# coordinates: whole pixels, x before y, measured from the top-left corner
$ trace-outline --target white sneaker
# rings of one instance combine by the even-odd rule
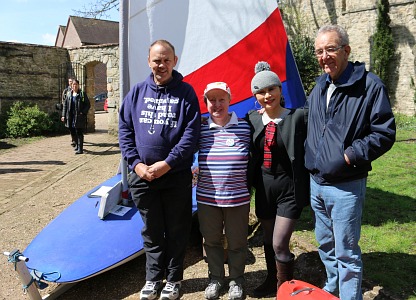
[[[229,288],[228,297],[229,300],[239,300],[243,298],[243,290],[241,284],[233,283],[235,284],[231,284]]]
[[[180,297],[180,293],[181,283],[180,281],[176,282],[167,282],[161,293],[160,298],[160,300],[174,300],[179,298]]]
[[[160,281],[146,281],[145,285],[144,286],[141,290],[140,295],[140,300],[152,300],[156,298],[160,289],[162,288],[162,282]]]
[[[219,298],[219,294],[222,286],[221,285],[219,281],[215,280],[211,280],[209,284],[205,290],[205,298],[209,300],[215,299]]]

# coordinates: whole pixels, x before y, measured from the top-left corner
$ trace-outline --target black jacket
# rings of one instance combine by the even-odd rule
[[[82,90],[78,90],[80,91],[76,97],[74,106],[71,105],[72,97],[72,91],[68,92],[63,105],[62,115],[65,119],[65,127],[72,128],[70,127],[82,129],[86,127],[87,123],[87,115],[90,108],[90,102],[86,94]]]
[[[304,143],[306,136],[307,129],[306,125],[308,112],[307,109],[298,108],[300,109],[292,109],[289,114],[277,125],[282,137],[284,145],[291,163],[295,192],[295,197],[297,205],[301,208],[309,204],[310,192],[310,179],[309,174],[304,165]],[[258,112],[253,110],[248,112],[246,119],[249,123],[252,129],[252,137],[251,156],[248,169],[248,180],[249,186],[256,186],[256,182],[255,177],[261,175],[261,167],[263,159],[263,151],[259,151],[254,145],[256,140],[263,137],[265,126],[262,121],[262,117]]]

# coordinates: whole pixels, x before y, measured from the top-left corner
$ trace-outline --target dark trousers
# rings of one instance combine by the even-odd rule
[[[72,140],[76,142],[77,144],[79,139],[83,139],[84,135],[83,133],[83,129],[82,128],[78,128],[70,127],[69,129],[71,136]]]
[[[223,283],[225,275],[224,264],[224,248],[222,239],[224,230],[227,241],[228,264],[229,272],[229,279],[241,285],[244,281],[244,273],[247,256],[247,241],[249,214],[250,207],[249,204],[233,207],[217,207],[198,203],[198,215],[200,226],[200,230],[204,239],[204,247],[206,252],[209,271],[209,277]]]
[[[133,172],[129,180],[131,194],[141,215],[144,225],[142,230],[142,234],[146,256],[146,281],[155,281],[162,280],[166,273],[166,280],[172,282],[181,281],[183,278],[183,265],[186,248],[189,238],[192,220],[192,191],[191,182],[192,178],[191,169],[184,171],[165,175],[151,182],[142,179]]]

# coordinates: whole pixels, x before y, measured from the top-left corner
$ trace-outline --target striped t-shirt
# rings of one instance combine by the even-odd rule
[[[196,192],[196,198],[199,203],[222,207],[231,207],[246,204],[250,202],[250,194],[247,187],[247,168],[249,157],[250,135],[250,128],[248,124],[245,120],[237,118],[236,114],[233,112],[229,123],[223,127],[219,126],[212,122],[210,118],[206,124],[201,124],[201,131],[199,143],[198,163],[199,165],[199,177]]]

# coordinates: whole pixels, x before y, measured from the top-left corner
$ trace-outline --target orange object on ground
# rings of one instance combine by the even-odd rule
[[[277,300],[338,300],[340,299],[327,292],[313,285],[303,281],[297,280],[290,280],[292,281],[287,281],[282,284],[279,288],[277,295]]]

